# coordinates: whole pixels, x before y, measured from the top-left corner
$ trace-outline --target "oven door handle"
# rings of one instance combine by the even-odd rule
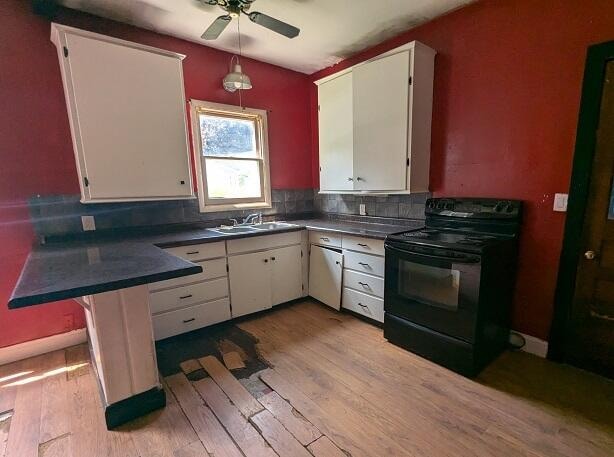
[[[450,261],[456,263],[479,263],[481,258],[474,256],[469,256],[455,257],[426,254],[409,251],[397,248],[387,244],[385,246],[386,249],[391,251],[414,256],[426,259],[432,259],[437,260]]]

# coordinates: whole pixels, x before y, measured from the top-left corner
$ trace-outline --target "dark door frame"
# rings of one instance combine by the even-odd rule
[[[598,128],[604,78],[607,62],[614,59],[614,41],[589,46],[587,53],[578,123],[565,229],[555,296],[554,312],[549,341],[548,359],[563,362],[567,359],[565,345],[575,289],[575,283],[580,251],[582,247],[582,233],[596,143],[596,133]]]

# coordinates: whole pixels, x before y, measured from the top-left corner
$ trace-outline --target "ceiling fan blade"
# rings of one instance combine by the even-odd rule
[[[218,38],[220,34],[221,34],[231,21],[232,19],[230,15],[224,15],[217,18],[207,29],[202,35],[201,38],[205,40],[213,40]]]
[[[260,12],[250,12],[252,13],[247,13],[251,21],[289,38],[293,38],[299,35],[300,31],[301,30],[291,25]]]

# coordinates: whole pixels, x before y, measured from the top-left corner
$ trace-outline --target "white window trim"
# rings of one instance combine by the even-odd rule
[[[268,144],[268,126],[267,111],[257,109],[191,99],[190,104],[190,115],[192,128],[193,154],[197,178],[199,207],[201,212],[210,212],[252,209],[262,209],[271,208],[270,166]],[[260,117],[259,132],[256,132],[262,155],[261,183],[263,197],[256,202],[253,198],[249,201],[242,199],[226,199],[224,203],[212,204],[208,201],[205,179],[205,158],[202,153],[202,143],[198,114],[208,111],[216,111],[230,113],[254,115]]]

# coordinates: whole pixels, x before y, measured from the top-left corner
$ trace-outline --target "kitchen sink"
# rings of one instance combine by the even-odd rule
[[[243,233],[249,233],[257,231],[258,230],[250,226],[234,226],[230,227],[220,227],[209,230],[224,234]]]
[[[275,229],[286,228],[294,226],[294,224],[285,223],[281,222],[269,222],[271,223],[266,223],[258,224],[251,226],[255,229],[260,230],[271,230]]]

